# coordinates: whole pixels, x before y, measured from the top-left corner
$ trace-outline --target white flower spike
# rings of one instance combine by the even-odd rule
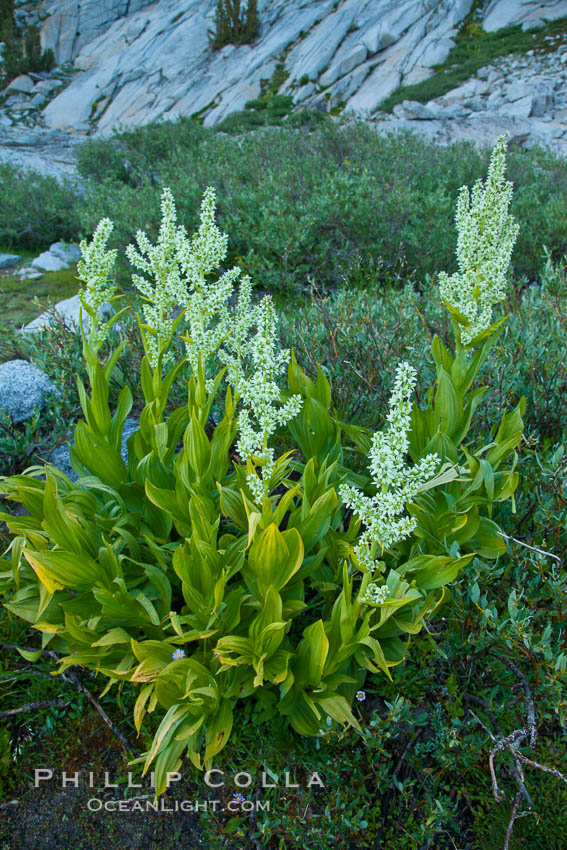
[[[385,431],[374,433],[369,454],[369,467],[377,493],[370,498],[351,485],[339,486],[339,494],[343,501],[366,526],[354,550],[356,557],[363,568],[374,571],[379,565],[374,553],[380,556],[384,549],[409,536],[415,528],[416,519],[408,516],[401,516],[407,503],[412,500],[424,483],[431,479],[439,462],[438,454],[429,454],[414,466],[406,466],[406,458],[409,445],[408,434],[410,428],[411,398],[417,378],[416,370],[405,361],[398,365],[387,418],[388,424]],[[382,597],[382,591],[377,594]]]
[[[85,239],[79,244],[82,256],[77,265],[78,278],[85,283],[85,289],[79,293],[79,299],[89,316],[89,334],[91,343],[98,349],[102,345],[107,337],[112,322],[102,322],[99,309],[112,298],[116,292],[117,287],[109,282],[113,271],[117,255],[117,250],[106,250],[106,246],[113,228],[112,222],[107,218],[103,218],[99,223],[89,244]]]
[[[506,275],[519,227],[508,210],[512,195],[512,184],[504,179],[506,163],[506,136],[501,136],[492,153],[486,182],[478,181],[470,194],[467,186],[461,188],[456,211],[458,272],[450,276],[442,272],[439,281],[440,293],[445,302],[461,314],[467,323],[461,325],[461,342],[467,346],[481,333],[492,325],[492,307],[506,297]]]
[[[248,474],[248,484],[258,502],[268,495],[270,479],[274,469],[273,449],[268,446],[269,439],[280,425],[284,425],[298,414],[303,400],[296,394],[280,405],[280,389],[275,379],[284,370],[289,360],[289,350],[281,349],[276,338],[277,318],[272,299],[266,295],[255,310],[255,320],[257,331],[250,344],[250,356],[252,367],[252,374],[236,383],[235,389],[245,407],[239,415],[238,424],[240,433],[237,449],[243,461],[256,458],[262,462],[262,475]]]
[[[152,330],[154,334],[148,335],[148,358],[153,368],[157,366],[160,347],[171,335],[174,319],[172,314],[176,307],[185,304],[187,295],[186,284],[182,277],[177,247],[179,239],[185,235],[184,229],[176,226],[177,215],[171,190],[165,188],[162,193],[161,205],[162,217],[157,244],[153,246],[144,232],[139,229],[136,234],[137,249],[133,244],[126,247],[126,254],[129,260],[143,275],[134,274],[132,278],[135,286],[144,298],[143,313],[145,322]]]

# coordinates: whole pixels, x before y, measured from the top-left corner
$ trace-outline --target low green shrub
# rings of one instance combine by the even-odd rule
[[[429,340],[437,334],[447,345],[452,334],[448,314],[433,293],[433,281],[428,280],[420,292],[412,285],[348,289],[344,286],[328,294],[314,287],[309,300],[295,302],[292,309],[282,309],[280,332],[284,346],[294,345],[297,357],[307,371],[314,373],[318,363],[332,384],[335,409],[338,417],[371,428],[382,427],[388,386],[393,377],[395,365],[406,352],[410,352],[418,372],[417,394],[420,399],[434,376],[428,355]],[[486,428],[500,417],[508,406],[517,404],[522,395],[526,398],[526,426],[532,438],[542,444],[558,442],[567,434],[567,412],[562,400],[567,390],[567,369],[563,358],[564,340],[567,330],[567,290],[565,262],[553,263],[548,259],[537,276],[541,282],[529,285],[515,280],[506,299],[510,316],[509,325],[480,372],[481,379],[490,382],[490,390],[477,420],[478,427]]]
[[[183,160],[202,156],[201,144],[205,141],[210,141],[211,132],[203,128],[200,123],[190,118],[181,117],[176,122],[160,122],[137,128],[131,132],[116,133],[112,138],[112,144],[106,144],[94,139],[89,139],[77,149],[77,167],[81,175],[96,182],[108,181],[138,187],[143,183],[155,184],[161,177],[159,170],[164,161],[178,161],[180,165]]]
[[[158,184],[176,185],[180,219],[190,231],[198,225],[195,211],[206,185],[215,185],[219,193],[219,222],[231,236],[230,259],[272,293],[284,294],[286,298],[304,291],[312,278],[322,290],[354,285],[366,288],[412,278],[420,286],[440,268],[455,269],[452,239],[453,199],[461,186],[476,181],[487,167],[487,154],[464,142],[444,150],[410,133],[383,137],[363,123],[342,125],[319,113],[297,113],[282,120],[286,127],[264,129],[237,139],[212,134],[200,127],[196,132],[207,135],[207,143],[184,144],[189,137],[185,127],[160,130],[180,140],[178,150],[152,161],[138,154],[138,145],[146,137],[142,131],[119,135],[116,140],[92,141],[81,164],[83,177],[93,176],[96,182],[88,184],[82,209],[82,230],[91,233],[100,217],[109,213],[116,222],[118,243],[123,250],[132,233],[142,226],[154,239],[159,227],[157,212]],[[513,259],[514,277],[535,280],[542,269],[542,244],[547,245],[555,262],[563,256],[567,237],[567,162],[541,150],[513,151],[509,154],[509,172],[516,188],[512,211],[522,227]],[[117,152],[130,163],[130,177],[115,180]],[[228,116],[226,130],[242,133],[239,116]],[[245,110],[243,119],[260,120],[268,111]],[[293,126],[304,121],[311,122],[304,128]]]
[[[72,241],[80,232],[79,207],[79,197],[75,185],[70,181],[63,183],[54,177],[41,175],[31,170],[7,163],[0,163],[0,242],[9,249],[43,249],[52,243],[61,240]]]
[[[155,246],[141,230],[127,252],[144,305],[138,319],[144,354],[139,373],[144,402],[137,431],[129,438],[127,464],[120,455],[122,428],[134,402],[131,389],[124,383],[113,411],[109,402],[111,381],[127,340],[101,358],[102,347],[124,311],[103,322],[97,308],[117,295],[110,281],[117,253],[106,248],[113,224],[103,218],[90,244],[83,242],[79,274],[87,286],[81,301],[90,320],[82,347],[91,392],[77,379],[83,418],[75,426],[71,461],[79,479],[76,483],[51,465],[2,480],[0,492],[26,509],[26,515],[1,514],[13,537],[2,578],[7,610],[42,632],[42,644],[65,653],[58,671],[77,665],[96,670],[113,683],[141,686],[134,710],[136,727],[159,706],[161,721],[144,761],[144,773],[153,765],[159,795],[184,754],[198,767],[208,766],[230,737],[236,704],[251,699],[267,719],[279,717],[301,735],[317,736],[345,723],[364,733],[350,706],[376,673],[388,678],[407,653],[408,637],[417,634],[443,600],[446,587],[475,556],[492,561],[507,550],[501,531],[491,517],[493,506],[512,498],[517,485],[516,450],[522,437],[524,400],[503,415],[497,431],[471,439],[471,423],[488,388],[473,385],[507,321],[492,322],[492,307],[501,297],[516,228],[508,209],[511,187],[504,180],[504,143],[494,153],[486,186],[477,186],[470,208],[463,192],[459,203],[459,274],[445,280],[444,291],[455,337],[452,353],[437,336],[431,342],[435,378],[420,406],[412,398],[417,373],[407,362],[397,366],[385,430],[376,433],[333,417],[329,383],[320,369],[314,382],[275,341],[277,319],[270,296],[253,306],[250,277],[242,277],[235,306],[230,306],[239,268],[218,273],[228,241],[215,225],[214,192],[205,192],[198,232],[191,240],[178,224],[170,191],[162,193],[162,218]],[[186,403],[168,411],[171,386],[190,366]],[[171,343],[183,325],[186,356],[175,359]],[[287,365],[288,387],[282,394],[277,379]],[[275,458],[274,436],[288,449]]]
[[[408,133],[384,138],[363,123],[343,125],[318,112],[304,111],[276,119],[268,108],[229,116],[221,127],[231,134],[244,134],[248,120],[255,120],[257,131],[237,138],[216,134],[190,119],[149,126],[105,140],[88,140],[78,151],[82,188],[62,187],[53,180],[5,165],[0,170],[0,244],[12,249],[42,248],[61,238],[73,241],[92,231],[102,216],[109,213],[116,222],[117,245],[124,250],[132,233],[141,227],[154,239],[159,229],[158,203],[159,185],[176,184],[180,220],[190,231],[198,226],[198,202],[208,184],[219,190],[219,223],[232,236],[229,259],[262,283],[263,289],[289,299],[308,290],[312,279],[320,289],[357,288],[373,289],[408,281],[422,289],[439,268],[455,269],[451,232],[453,215],[452,200],[461,186],[480,178],[487,164],[487,154],[466,143],[443,149]],[[516,188],[512,211],[522,226],[512,265],[517,282],[538,280],[542,266],[542,245],[546,245],[554,263],[562,259],[567,241],[567,162],[544,150],[511,151],[508,170]],[[119,269],[122,283],[129,279],[123,264]],[[264,119],[281,126],[263,127]]]

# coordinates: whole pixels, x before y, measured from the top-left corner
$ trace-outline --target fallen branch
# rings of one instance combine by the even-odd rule
[[[498,530],[498,534],[504,538],[512,541],[519,545],[529,549],[543,556],[550,557],[554,559],[561,564],[561,558],[554,554],[530,545],[523,542],[515,537],[509,536]]]
[[[55,707],[63,707],[69,704],[69,701],[61,700],[43,700],[45,701],[30,702],[20,707],[3,711],[0,711],[0,717],[5,717],[12,716],[17,714],[44,708]]]
[[[139,751],[134,747],[130,743],[124,734],[120,731],[76,674],[68,670],[58,674],[65,682],[72,684],[79,693],[84,693],[86,697],[102,718],[106,724],[129,752],[136,757],[140,755]],[[52,650],[44,650],[43,655],[50,657],[59,662],[63,656]],[[8,644],[0,643],[0,649],[6,649],[18,651],[18,647]],[[37,652],[37,648],[21,647],[26,651],[33,652]]]
[[[567,784],[567,776],[556,769],[540,763],[529,758],[519,751],[519,747],[524,743],[531,748],[535,746],[537,734],[535,704],[529,684],[523,673],[511,659],[500,659],[517,678],[523,686],[527,720],[526,727],[517,730],[504,737],[495,723],[495,727],[500,734],[497,738],[493,733],[477,715],[469,708],[469,712],[489,736],[494,745],[489,754],[489,768],[491,776],[493,795],[497,802],[502,802],[506,796],[498,784],[494,762],[496,755],[505,750],[511,754],[514,761],[512,772],[518,788],[513,804],[504,843],[503,850],[508,850],[515,820],[520,808],[522,798],[526,799],[528,807],[532,808],[532,802],[525,785],[523,765],[528,765],[544,772],[549,773]],[[484,701],[476,699],[474,700],[482,705]],[[491,713],[489,706],[483,705]],[[494,715],[491,719],[494,724]]]

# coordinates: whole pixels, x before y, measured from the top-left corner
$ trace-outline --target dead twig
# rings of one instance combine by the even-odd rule
[[[99,714],[106,724],[129,752],[136,757],[140,755],[138,751],[128,740],[109,717],[88,689],[76,674],[68,670],[58,674],[63,680],[73,685],[79,693],[83,693],[91,704]],[[59,662],[63,656],[52,650],[44,650],[43,655],[50,657]],[[0,643],[0,649],[18,650],[18,647],[8,644]],[[37,648],[26,648],[22,647],[20,648],[30,652],[37,652]]]
[[[489,752],[489,767],[494,798],[500,803],[507,797],[498,784],[494,762],[497,754],[505,750],[511,754],[513,759],[512,773],[518,788],[512,807],[509,823],[507,828],[503,850],[508,850],[515,820],[520,809],[522,798],[526,800],[528,807],[532,808],[532,802],[525,784],[523,765],[528,765],[554,776],[567,784],[567,776],[556,769],[532,760],[518,750],[523,743],[530,748],[535,747],[537,734],[535,703],[528,681],[520,669],[511,659],[500,659],[516,677],[523,687],[527,719],[526,726],[504,736],[494,722],[494,717],[488,705],[482,700],[475,698],[473,700],[488,710],[495,728],[498,732],[498,738],[469,707],[469,712],[489,736],[494,745]]]
[[[17,714],[44,708],[55,707],[63,707],[69,704],[69,701],[61,700],[44,700],[42,701],[30,702],[16,708],[0,711],[0,717],[5,717],[12,716]]]
[[[514,801],[508,826],[505,837],[505,841],[503,846],[503,850],[509,850],[509,844],[515,820],[519,810],[522,797],[522,793],[519,791],[514,800]]]
[[[509,536],[498,530],[498,534],[504,538],[512,541],[519,545],[529,549],[541,555],[552,558],[561,564],[561,558],[554,554],[530,545],[523,542],[515,537]]]
[[[527,680],[522,672],[512,660],[504,658],[503,663],[514,673],[521,683],[524,690],[528,722],[528,728],[530,735],[530,748],[535,747],[537,731],[535,713],[535,703]]]

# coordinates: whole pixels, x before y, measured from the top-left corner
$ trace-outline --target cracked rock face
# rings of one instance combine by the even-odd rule
[[[80,0],[58,0],[44,4],[44,12],[47,16],[41,32],[42,49],[53,49],[57,64],[73,61],[84,46],[107,31],[114,22],[134,13],[144,6],[150,5],[155,0]]]
[[[215,124],[260,94],[260,80],[269,79],[284,54],[288,77],[281,92],[293,94],[295,103],[330,108],[340,102],[350,111],[375,111],[382,99],[408,78],[412,83],[427,76],[432,65],[444,60],[452,47],[455,28],[471,8],[472,0],[342,0],[271,0],[259,1],[260,35],[253,45],[229,46],[214,54],[210,47],[210,35],[214,29],[216,0],[160,0],[151,4],[142,0],[84,0],[80,3],[65,0],[47,6],[42,31],[42,47],[53,49],[59,62],[72,61],[77,73],[65,90],[48,104],[42,113],[48,128],[72,129],[92,120],[95,133],[106,135],[119,125],[126,128],[181,115],[203,114],[205,126]],[[314,90],[305,85],[305,77],[314,84]]]
[[[550,149],[561,155],[567,155],[567,50],[564,46],[558,52],[539,57],[534,56],[502,57],[489,66],[479,69],[477,75],[443,96],[422,104],[406,100],[394,108],[394,117],[382,115],[377,118],[376,125],[381,130],[392,129],[394,125],[417,130],[440,144],[449,144],[454,141],[466,138],[481,144],[493,144],[500,133],[510,131],[511,140],[529,147],[538,144]]]
[[[504,27],[521,24],[524,29],[540,25],[547,20],[554,20],[567,15],[567,3],[563,0],[549,0],[543,3],[532,0],[491,0],[485,10],[483,27],[487,32],[494,31]]]
[[[217,0],[60,0],[46,4],[41,36],[43,49],[52,48],[59,63],[72,61],[77,73],[65,90],[46,106],[42,114],[48,128],[75,129],[106,135],[118,126],[129,128],[158,120],[199,114],[210,127],[260,94],[260,80],[270,78],[283,55],[288,78],[281,91],[294,97],[295,104],[327,110],[341,104],[347,112],[371,115],[395,88],[427,79],[433,66],[444,61],[452,47],[456,29],[471,9],[473,0],[338,0],[259,0],[260,35],[253,45],[229,46],[214,54],[210,47]],[[519,23],[530,26],[567,13],[566,3],[556,0],[540,3],[518,0],[492,0],[486,10],[485,27],[493,29]]]
[[[86,134],[104,136],[119,128],[127,129],[180,116],[199,116],[207,127],[218,123],[261,93],[261,81],[271,79],[279,63],[284,62],[287,75],[279,93],[292,95],[294,106],[327,111],[339,108],[347,115],[369,118],[387,125],[394,120],[431,133],[431,122],[467,122],[477,114],[484,120],[532,122],[527,132],[540,144],[557,137],[540,127],[544,121],[562,122],[567,100],[547,85],[537,85],[521,95],[502,87],[497,76],[481,92],[480,80],[464,84],[439,102],[399,104],[393,119],[380,112],[381,102],[399,87],[419,83],[433,74],[433,67],[447,59],[458,28],[471,9],[473,0],[257,0],[261,31],[252,45],[228,45],[216,53],[209,47],[215,26],[216,0],[44,0],[36,8],[43,48],[52,48],[59,63],[58,79],[35,79],[33,74],[18,79],[7,94],[11,112],[0,116],[0,148],[9,149],[9,158],[52,173],[72,172],[75,143]],[[528,28],[567,14],[567,0],[487,0],[482,23],[487,31],[518,24]],[[36,136],[52,134],[47,153],[34,158],[24,135],[19,128],[6,126],[12,120],[37,121]]]

